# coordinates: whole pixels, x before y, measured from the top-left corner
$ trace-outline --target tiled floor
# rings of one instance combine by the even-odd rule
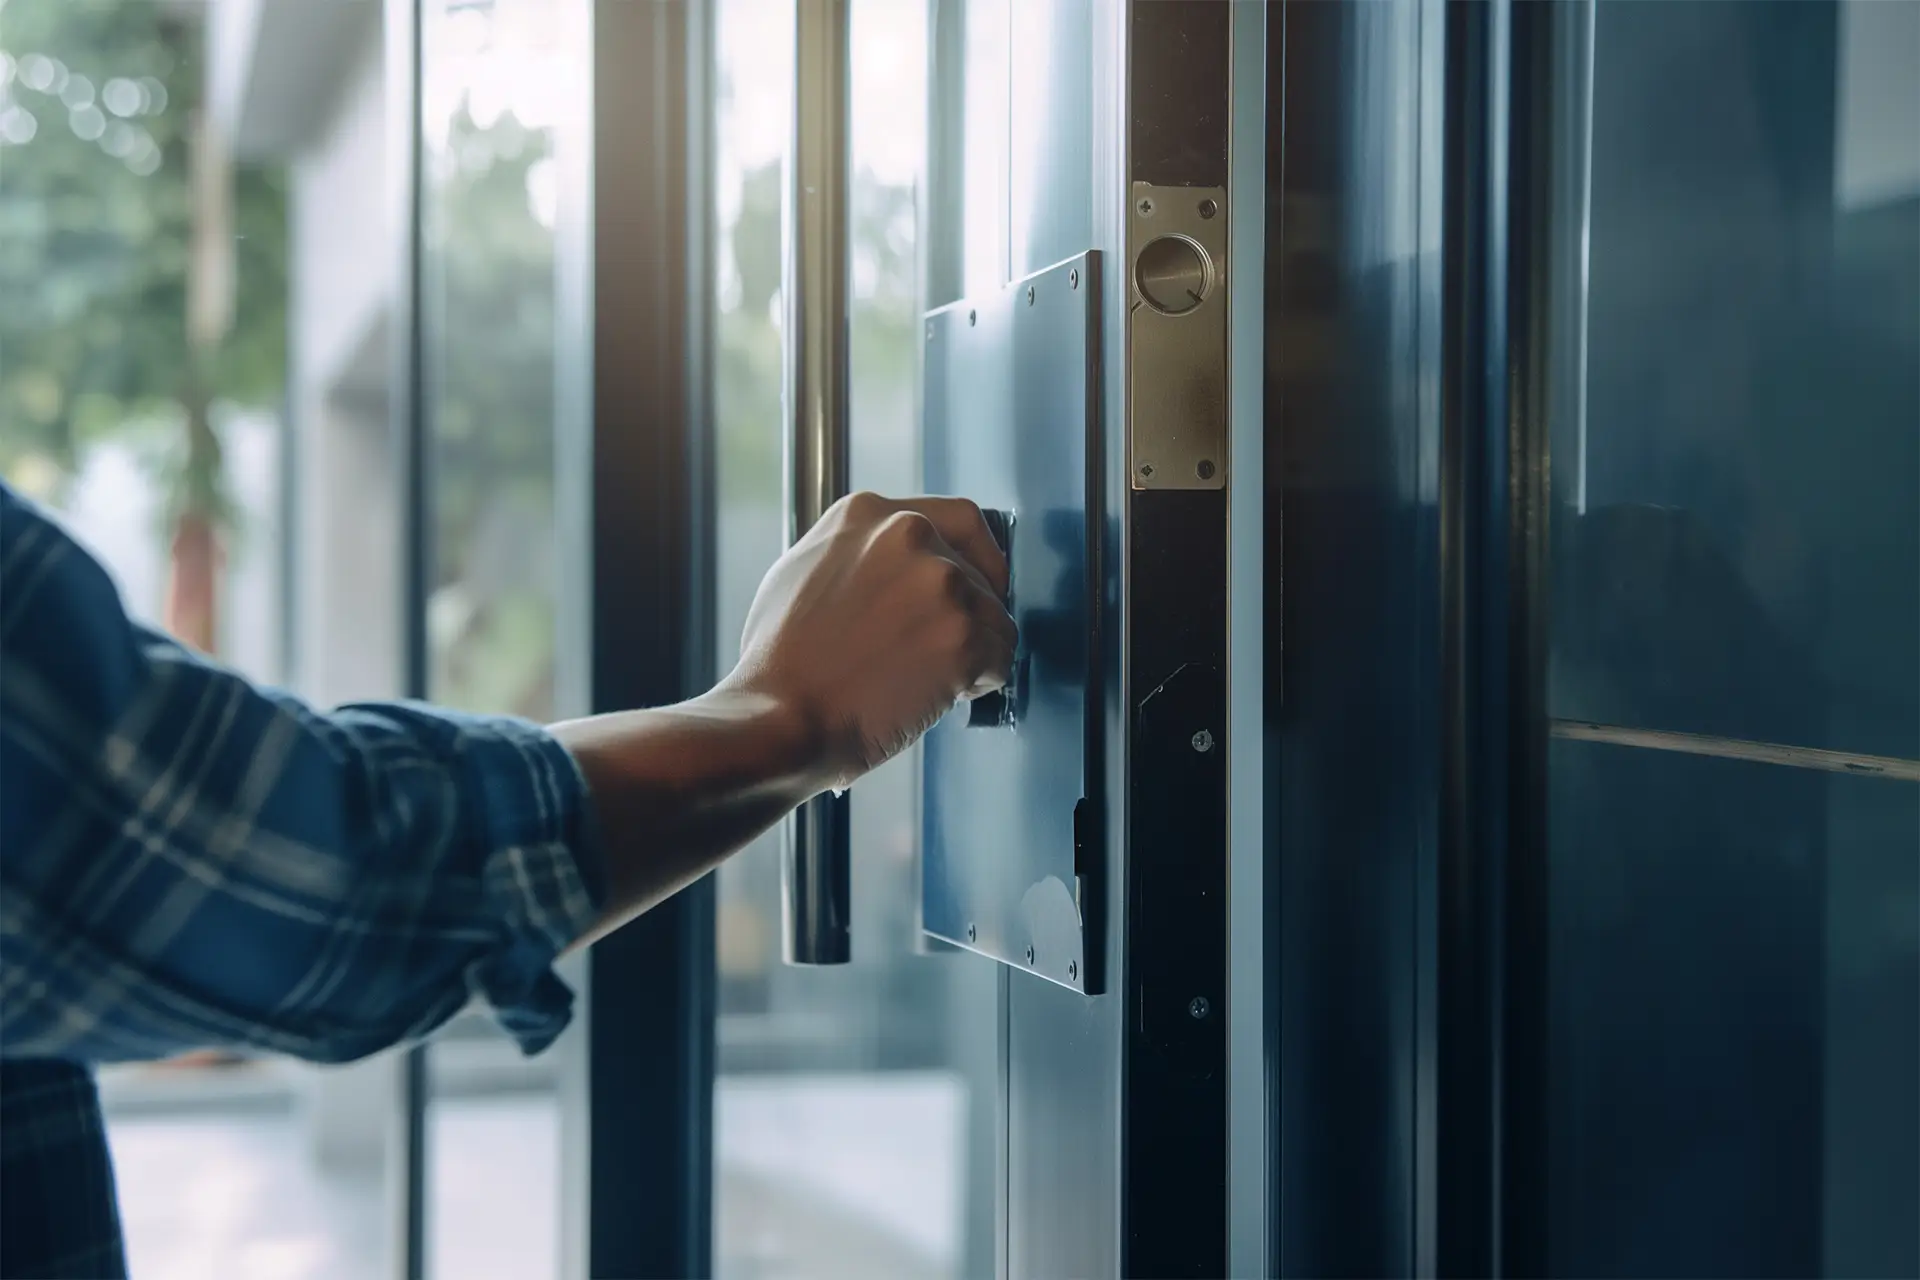
[[[142,1280],[200,1280],[212,1276],[247,1276],[259,1280],[343,1280],[381,1275],[385,1221],[378,1176],[323,1177],[307,1158],[303,1138],[291,1114],[200,1114],[172,1118],[143,1116],[109,1121],[132,1276]]]
[[[957,1081],[940,1074],[890,1074],[877,1076],[728,1078],[716,1090],[716,1263],[727,1280],[780,1280],[814,1276],[848,1280],[933,1280],[953,1274],[962,1209],[959,1170],[966,1101]],[[386,1272],[390,1207],[378,1170],[324,1172],[311,1160],[301,1124],[293,1112],[122,1116],[110,1122],[135,1280],[201,1280],[209,1276],[245,1276],[253,1280],[361,1280]],[[430,1273],[460,1280],[540,1280],[558,1269],[558,1111],[552,1096],[519,1094],[443,1100],[430,1111]]]

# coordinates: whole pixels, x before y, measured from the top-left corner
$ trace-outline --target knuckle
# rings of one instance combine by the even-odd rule
[[[955,529],[972,529],[974,534],[991,542],[991,534],[984,509],[974,501],[964,498],[946,499],[945,517]]]
[[[960,566],[949,560],[941,559],[939,584],[948,600],[957,604],[963,604],[968,600],[972,585],[968,575]]]
[[[846,519],[854,523],[864,525],[877,524],[887,517],[890,508],[885,499],[870,491],[860,491],[848,495],[838,503]]]
[[[959,566],[943,557],[929,557],[918,571],[921,584],[927,595],[944,605],[953,606],[964,600],[968,584],[965,573]]]
[[[959,612],[950,612],[943,617],[938,625],[938,642],[941,650],[954,655],[965,663],[973,661],[976,648],[974,623],[966,614]]]
[[[912,511],[899,511],[888,517],[883,532],[898,545],[909,550],[921,550],[931,546],[938,535],[931,521],[919,513]]]

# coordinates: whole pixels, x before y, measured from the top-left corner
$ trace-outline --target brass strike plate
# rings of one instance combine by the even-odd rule
[[[1128,411],[1131,482],[1135,490],[1216,490],[1226,487],[1228,464],[1228,209],[1225,188],[1169,187],[1133,183],[1128,221],[1129,302],[1128,351]]]

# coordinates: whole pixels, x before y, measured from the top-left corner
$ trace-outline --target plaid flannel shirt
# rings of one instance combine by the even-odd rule
[[[405,704],[362,705],[320,715],[286,694],[258,688],[128,619],[109,576],[47,516],[0,485],[0,1276],[110,1277],[125,1273],[109,1161],[90,1066],[213,1046],[272,1052],[325,1062],[349,1061],[423,1036],[480,998],[529,1054],[549,1045],[570,1017],[571,997],[551,963],[596,917],[601,891],[584,783],[571,756],[540,728],[515,720],[467,716]]]

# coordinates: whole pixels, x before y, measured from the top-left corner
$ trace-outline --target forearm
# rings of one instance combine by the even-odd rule
[[[591,792],[605,874],[606,902],[603,914],[575,947],[595,941],[695,881],[821,789],[827,777],[817,739],[800,718],[764,696],[721,689],[673,707],[603,715],[554,726],[552,732],[577,760]]]
[[[547,1046],[566,1023],[571,997],[550,967],[556,953],[601,936],[692,882],[812,795],[852,779],[906,746],[961,698],[1005,682],[1017,635],[1001,604],[1007,570],[976,507],[946,499],[894,505],[873,497],[839,503],[770,573],[750,613],[741,666],[723,689],[674,708],[608,715],[544,730],[515,720],[386,703],[321,712],[283,693],[262,689],[130,621],[107,574],[55,524],[0,483],[0,544],[9,568],[0,710],[0,880],[9,911],[0,939],[0,988],[25,994],[0,1008],[5,1054],[107,1060],[161,1056],[188,1047],[243,1044],[326,1061],[346,1060],[425,1035],[478,995],[529,1053]]]

